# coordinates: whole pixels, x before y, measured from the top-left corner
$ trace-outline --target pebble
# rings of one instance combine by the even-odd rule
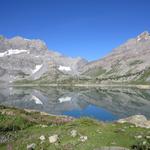
[[[77,130],[72,130],[71,132],[71,136],[74,137],[78,136],[77,135]]]
[[[56,134],[49,137],[49,142],[52,143],[56,143],[58,140],[58,135]]]
[[[42,144],[45,140],[46,139],[44,135],[42,135],[38,138],[41,140]]]
[[[143,137],[140,135],[134,137],[137,139],[141,139]]]
[[[40,125],[40,127],[45,128],[49,127],[46,125]]]
[[[80,140],[81,142],[85,142],[88,138],[87,136],[80,136]]]
[[[146,136],[146,139],[150,139],[150,136]]]
[[[33,143],[29,145],[27,145],[27,150],[34,150],[36,146],[36,145],[37,144]]]
[[[143,145],[146,145],[146,141],[143,141]]]

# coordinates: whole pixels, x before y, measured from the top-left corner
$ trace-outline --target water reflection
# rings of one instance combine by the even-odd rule
[[[149,118],[150,118],[150,90],[146,90],[119,88],[104,89],[96,88],[57,88],[47,87],[25,88],[27,87],[21,88],[15,88],[9,87],[11,88],[0,88],[0,105],[14,106],[16,107],[29,109],[33,109],[46,112],[52,114],[60,115],[62,114],[77,117],[85,116],[92,117],[96,118],[100,120],[105,120],[109,121],[128,116],[138,114],[142,114]]]

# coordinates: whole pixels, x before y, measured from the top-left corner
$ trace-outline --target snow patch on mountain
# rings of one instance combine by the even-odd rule
[[[60,65],[58,69],[61,71],[71,71],[71,68],[67,66],[62,66]]]
[[[40,104],[43,105],[42,101],[40,99],[33,95],[32,97],[32,101],[33,99],[36,104]]]
[[[24,53],[28,53],[29,55],[29,50],[21,50],[15,49],[11,49],[9,50],[8,50],[2,53],[0,53],[0,57],[3,57],[16,54]]]
[[[33,70],[32,71],[33,74],[40,70],[43,65],[42,64],[40,65],[36,65],[35,69]]]
[[[63,97],[59,98],[59,102],[62,103],[64,102],[71,101],[72,98],[67,96],[68,97]]]

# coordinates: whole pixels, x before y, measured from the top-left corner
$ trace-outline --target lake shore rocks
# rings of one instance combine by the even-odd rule
[[[136,115],[122,119],[120,119],[116,122],[121,123],[129,123],[133,124],[137,127],[148,128],[149,130],[150,126],[150,120],[146,120],[148,119],[143,115]]]
[[[56,116],[52,116],[48,115],[44,116],[39,113],[27,113],[26,111],[15,108],[1,107],[0,112],[3,112],[4,109],[7,112],[12,112],[14,113],[0,113],[0,126],[1,133],[0,134],[0,144],[0,149],[3,149],[3,146],[8,147],[13,147],[13,149],[24,149],[31,150],[43,148],[43,149],[47,148],[52,149],[58,148],[65,149],[75,149],[79,147],[79,149],[86,149],[90,148],[92,150],[128,150],[129,147],[134,148],[141,147],[145,149],[149,146],[150,133],[149,129],[145,128],[136,128],[138,124],[142,125],[149,121],[143,116],[138,115],[126,118],[121,120],[120,123],[113,122],[109,123],[105,122],[99,122],[96,120],[88,118],[84,118],[74,119],[66,123],[66,119]],[[125,122],[130,122],[133,124],[120,124]],[[125,146],[123,147],[117,147],[119,146]],[[127,137],[129,139],[126,141]],[[7,137],[7,135],[11,135]],[[125,142],[123,141],[125,138]]]

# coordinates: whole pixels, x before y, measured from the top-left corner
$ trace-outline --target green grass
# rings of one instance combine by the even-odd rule
[[[135,60],[131,62],[130,61],[129,65],[132,66],[139,64],[142,64],[144,62],[141,60]]]
[[[132,81],[133,84],[142,84],[145,85],[143,84],[147,85],[148,84],[149,86],[150,82],[150,81],[147,81],[148,78],[150,78],[150,68],[148,68],[148,69],[144,71],[144,72],[136,81]]]
[[[0,144],[0,149],[3,150],[8,146],[13,148],[13,150],[25,150],[28,144],[36,143],[36,150],[46,149],[51,150],[91,150],[95,148],[98,148],[102,146],[121,146],[129,148],[139,142],[143,140],[144,142],[146,136],[150,134],[150,130],[147,129],[134,127],[129,124],[109,123],[100,122],[89,118],[69,119],[68,121],[64,120],[64,117],[52,116],[46,115],[42,115],[38,112],[26,112],[26,111],[13,108],[0,107],[0,137],[3,136],[9,137],[6,142]],[[50,144],[48,140],[49,135],[50,136],[56,133],[59,137],[59,141],[55,144]],[[70,133],[73,129],[77,130],[77,136],[73,138]],[[84,142],[79,141],[81,135],[88,137],[88,140]],[[46,138],[45,143],[41,143],[39,137],[43,134]],[[143,138],[139,140],[134,137],[141,134]],[[46,128],[42,128],[40,124],[48,126]]]
[[[86,75],[93,77],[96,77],[101,75],[105,73],[107,71],[101,67],[98,68],[90,69],[86,72],[83,74]]]
[[[147,69],[144,73],[140,78],[139,80],[142,81],[146,81],[146,79],[150,77],[150,69]]]

